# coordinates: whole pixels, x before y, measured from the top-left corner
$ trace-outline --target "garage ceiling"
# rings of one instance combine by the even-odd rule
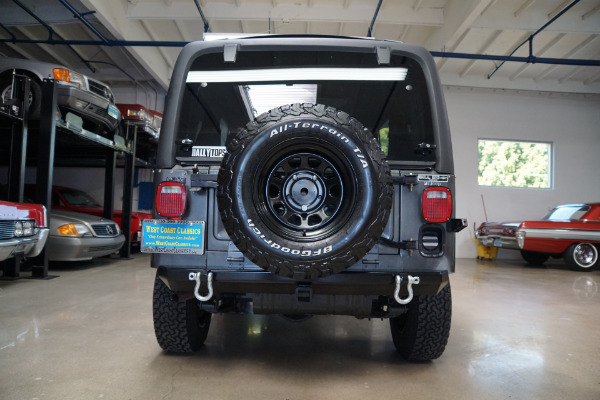
[[[502,56],[509,56],[521,43],[526,42],[513,56],[524,57],[530,56],[529,37],[562,12],[567,10],[532,39],[532,55],[539,58],[591,60],[600,62],[600,0],[565,1],[561,0],[383,0],[380,5],[379,0],[21,0],[1,0],[0,12],[0,55],[58,62],[116,86],[164,95],[179,49],[176,44],[202,39],[207,25],[212,33],[279,34],[302,34],[367,36],[374,17],[372,36],[378,39],[390,39],[421,45],[438,55],[442,52]],[[444,85],[539,91],[537,92],[600,94],[600,67],[596,65],[571,65],[507,62],[500,66],[501,61],[435,57]],[[174,47],[85,45],[80,41],[99,42],[104,38],[112,45],[119,41],[154,41],[169,42]],[[85,17],[88,26],[68,10],[70,6]],[[72,46],[49,44],[61,40],[72,41]]]

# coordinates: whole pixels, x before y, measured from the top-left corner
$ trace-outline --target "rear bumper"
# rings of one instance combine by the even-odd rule
[[[518,245],[516,237],[492,236],[481,236],[481,235],[477,237],[480,244],[484,246],[490,246],[502,248],[513,249],[519,250],[520,248]]]
[[[215,296],[226,294],[235,294],[240,295],[269,293],[274,294],[295,294],[300,287],[304,288],[309,287],[315,295],[393,296],[395,289],[395,278],[397,274],[403,278],[403,282],[407,282],[409,275],[420,277],[420,283],[413,286],[414,295],[436,295],[449,281],[449,272],[429,272],[407,271],[400,273],[344,272],[313,281],[299,281],[289,278],[283,278],[266,271],[223,271],[213,270],[213,287]],[[170,289],[186,298],[193,294],[195,282],[189,279],[190,272],[200,272],[202,269],[158,267],[158,276]],[[201,290],[207,290],[206,274],[202,270],[201,283]],[[400,294],[407,295],[406,285],[402,284]]]

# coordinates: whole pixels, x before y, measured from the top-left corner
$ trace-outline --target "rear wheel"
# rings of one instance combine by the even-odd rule
[[[579,243],[577,244],[573,244],[565,251],[564,257],[566,264],[572,269],[576,271],[588,271],[594,268],[598,263],[598,250],[594,244],[588,243]]]
[[[530,265],[537,266],[541,265],[548,260],[549,256],[548,254],[523,250],[522,249],[521,254],[524,260]]]
[[[39,119],[40,115],[41,105],[41,85],[37,80],[32,78],[30,82],[30,90],[28,98],[29,102],[29,115],[28,119],[34,120]],[[4,103],[11,98],[12,80],[12,75],[4,75],[0,80],[0,98]]]
[[[450,334],[452,304],[450,282],[436,296],[417,296],[408,305],[407,313],[394,318],[390,318],[390,324],[393,341],[398,352],[407,360],[418,362],[430,361],[439,357],[443,354]]]
[[[156,275],[154,286],[153,307],[153,314],[155,333],[158,342],[161,348],[168,352],[181,354],[192,353],[196,351],[204,344],[209,330],[211,319],[211,314],[205,311],[199,309],[197,301],[193,299],[183,302],[177,301],[176,294],[169,289],[161,279]]]

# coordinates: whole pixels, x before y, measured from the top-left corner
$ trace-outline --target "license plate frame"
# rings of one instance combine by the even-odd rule
[[[183,254],[202,255],[205,251],[204,245],[205,239],[205,221],[186,221],[151,219],[147,219],[142,221],[142,236],[140,250],[145,253],[160,253]]]
[[[117,107],[109,103],[107,111],[108,115],[116,120],[117,118],[118,120],[119,111]]]

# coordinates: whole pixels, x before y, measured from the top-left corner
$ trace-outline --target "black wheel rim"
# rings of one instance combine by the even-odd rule
[[[330,236],[336,232],[346,223],[354,208],[356,201],[356,183],[352,169],[343,157],[315,146],[304,145],[301,152],[294,152],[295,146],[278,151],[258,169],[268,172],[263,180],[257,179],[258,184],[254,191],[257,208],[263,220],[272,231],[293,241],[311,241]]]
[[[288,156],[275,165],[268,177],[266,187],[266,199],[273,216],[283,224],[293,229],[312,230],[321,228],[336,216],[340,208],[343,197],[343,181],[337,169],[325,158],[315,153],[302,153]]]

